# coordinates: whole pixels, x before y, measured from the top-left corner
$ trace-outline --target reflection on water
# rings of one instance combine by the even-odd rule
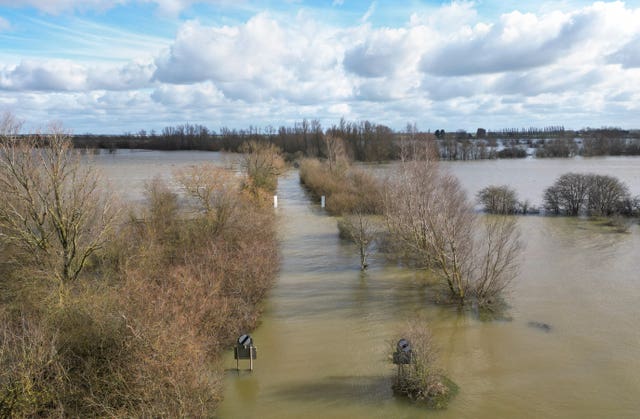
[[[433,292],[423,274],[388,265],[373,256],[370,270],[362,275],[355,247],[339,240],[335,219],[326,215],[301,189],[295,170],[280,180],[278,212],[283,260],[280,276],[267,301],[261,326],[253,334],[259,353],[254,372],[236,372],[231,353],[226,358],[225,399],[218,414],[223,418],[464,418],[638,418],[640,410],[640,329],[635,322],[640,316],[640,230],[636,224],[628,234],[614,234],[585,220],[545,217],[522,217],[517,219],[527,246],[520,273],[509,296],[511,321],[482,322],[451,307],[434,305]],[[394,369],[388,358],[388,347],[402,323],[415,315],[427,318],[441,350],[440,362],[461,390],[447,411],[428,412],[393,397],[390,382]],[[471,194],[486,185],[508,181],[520,191],[520,196],[538,202],[542,189],[550,185],[558,174],[571,170],[605,172],[624,179],[635,193],[640,193],[640,160],[621,159],[530,160],[454,163],[449,165]],[[193,156],[179,155],[176,162],[170,153],[149,166],[168,174],[173,164],[188,164]],[[128,164],[116,162],[118,176],[150,177],[135,160]],[[530,322],[549,325],[549,331],[530,326]],[[221,158],[211,152],[200,157],[215,160]]]

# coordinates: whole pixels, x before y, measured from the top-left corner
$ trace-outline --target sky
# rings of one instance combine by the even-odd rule
[[[325,0],[0,0],[0,113],[9,112],[25,122],[26,129],[35,130],[57,121],[75,133],[118,134],[187,123],[204,125],[212,129],[293,125],[296,121],[317,119],[327,128],[343,118],[350,121],[370,120],[399,130],[414,122],[420,130],[495,129],[562,125],[569,129],[608,126],[640,129],[640,0],[611,2],[502,0],[450,1],[410,0],[387,1]]]

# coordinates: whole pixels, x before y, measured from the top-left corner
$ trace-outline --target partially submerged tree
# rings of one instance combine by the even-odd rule
[[[472,250],[473,226],[475,218],[472,208],[456,178],[441,171],[436,161],[430,160],[425,161],[413,160],[402,164],[395,179],[391,180],[385,199],[385,218],[390,235],[400,246],[426,266],[437,266],[437,272],[444,280],[452,296],[461,301],[466,298],[472,269]]]
[[[453,299],[463,303],[473,295],[482,306],[498,300],[501,293],[514,276],[518,261],[520,245],[516,222],[498,218],[499,222],[489,221],[488,228],[481,230],[473,208],[459,182],[456,178],[440,169],[438,163],[432,160],[411,160],[403,163],[395,177],[389,181],[385,198],[385,217],[389,234],[397,246],[426,266],[430,267],[443,280]]]
[[[548,212],[558,215],[576,216],[582,214],[600,216],[610,216],[618,214],[628,214],[633,212],[634,204],[626,185],[615,177],[605,175],[573,173],[566,173],[561,176],[549,187],[544,191],[544,206]]]
[[[496,298],[500,297],[518,273],[518,266],[517,261],[522,248],[517,227],[516,218],[501,216],[485,217],[483,231],[477,245],[479,254],[477,259],[474,276],[474,294],[480,306],[490,306],[494,303]]]
[[[346,215],[338,222],[338,226],[341,237],[351,241],[357,245],[359,250],[361,270],[365,270],[368,266],[367,259],[369,255],[370,248],[375,238],[375,228],[371,218],[361,211],[357,211],[352,214]]]
[[[559,177],[553,185],[545,190],[544,195],[544,204],[547,211],[557,214],[578,215],[583,208],[588,196],[588,180],[586,176],[576,173],[567,173]]]
[[[477,194],[477,200],[483,207],[486,212],[493,214],[515,214],[518,210],[519,204],[516,191],[512,188],[506,185],[491,185],[480,190]]]
[[[587,175],[589,187],[588,193],[587,208],[589,214],[599,216],[610,216],[622,212],[625,205],[626,201],[630,200],[630,196],[628,188],[625,184],[613,176],[601,175]]]
[[[330,134],[328,134],[323,137],[323,142],[330,172],[339,171],[345,171],[348,167],[348,160],[343,140]]]
[[[16,249],[21,260],[27,260],[47,273],[52,273],[61,286],[76,279],[85,267],[90,256],[102,248],[114,227],[117,213],[113,196],[104,189],[95,168],[73,149],[69,134],[56,125],[51,126],[48,134],[40,135],[18,136],[19,126],[13,117],[5,116],[0,123],[0,240]]]

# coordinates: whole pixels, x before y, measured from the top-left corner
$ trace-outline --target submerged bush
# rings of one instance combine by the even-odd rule
[[[392,387],[395,393],[405,397],[415,402],[424,404],[430,408],[441,409],[445,408],[458,391],[457,385],[447,378],[444,373],[437,365],[437,349],[430,332],[423,320],[414,320],[406,325],[398,339],[406,339],[410,349],[410,355],[408,364],[398,366],[396,378]],[[396,344],[394,340],[394,350]]]
[[[517,197],[516,191],[506,185],[491,185],[480,190],[477,194],[477,201],[482,205],[485,212],[493,214],[513,214],[517,212],[520,206]]]

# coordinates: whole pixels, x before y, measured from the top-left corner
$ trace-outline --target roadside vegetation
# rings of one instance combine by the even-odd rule
[[[16,135],[21,125],[12,116],[5,116],[0,127],[0,346],[0,417],[212,417],[222,396],[222,367],[219,358],[223,349],[233,343],[237,335],[254,327],[260,312],[260,304],[280,265],[269,192],[262,193],[262,185],[273,187],[277,171],[268,171],[267,177],[259,180],[246,173],[266,173],[257,169],[280,164],[272,148],[256,145],[249,153],[270,156],[265,160],[248,156],[244,174],[237,175],[212,166],[197,166],[178,171],[171,186],[156,178],[148,183],[144,203],[137,208],[117,203],[86,157],[71,149],[70,136],[60,129],[50,129],[51,134],[25,137]]]
[[[372,189],[368,193],[345,174],[351,169],[345,160],[328,161],[306,160],[301,164],[300,175],[302,183],[316,194],[327,194],[327,208],[330,213],[343,216],[338,221],[340,236],[356,243],[360,256],[360,268],[365,270],[373,242],[384,241],[384,250],[411,262],[413,266],[431,270],[445,290],[447,300],[485,310],[496,310],[503,305],[503,293],[516,275],[522,247],[516,219],[502,215],[479,219],[457,179],[439,166],[433,144],[414,141],[402,145],[403,159],[397,170],[383,183],[370,176]],[[332,197],[349,195],[349,206],[342,204],[329,207]],[[510,201],[495,206],[509,215],[516,204]],[[381,222],[375,222],[370,214],[382,214]],[[501,200],[515,199],[507,193]],[[379,195],[374,192],[379,190],[385,191]]]
[[[363,169],[351,165],[344,149],[344,143],[340,138],[332,137],[327,137],[323,143],[323,148],[326,152],[328,158],[322,161],[315,159],[305,159],[300,162],[300,181],[314,196],[318,201],[324,195],[326,199],[326,210],[333,215],[346,215],[355,213],[366,214],[380,214],[382,210],[382,184],[370,173]]]

